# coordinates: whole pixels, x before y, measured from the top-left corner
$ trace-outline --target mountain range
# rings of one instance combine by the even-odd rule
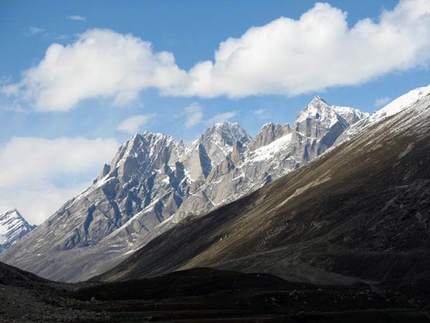
[[[137,237],[122,262],[87,282],[76,284],[54,283],[0,262],[0,283],[2,294],[1,320],[7,322],[134,322],[138,321],[185,322],[429,322],[430,314],[430,136],[430,86],[412,91],[372,115],[359,117],[351,126],[332,106],[325,116],[320,113],[327,105],[318,97],[299,116],[294,126],[265,125],[267,137],[257,137],[240,146],[234,141],[222,163],[229,158],[236,161],[231,168],[218,167],[222,175],[213,184],[220,184],[222,178],[243,165],[252,165],[250,156],[259,156],[266,163],[280,151],[269,147],[280,142],[292,144],[294,136],[306,134],[308,140],[298,149],[289,148],[290,158],[309,156],[325,142],[332,143],[312,160],[306,161],[285,175],[268,179],[268,174],[262,177],[261,187],[233,201],[213,208],[205,214],[174,214],[154,227],[156,233],[135,252]],[[107,183],[124,179],[124,168],[130,181],[141,165],[163,160],[167,155],[159,154],[147,163],[136,156],[139,167],[130,167],[126,151],[133,151],[129,141],[119,152],[110,166],[106,166],[91,188],[65,205],[72,205],[85,194],[96,191]],[[194,193],[201,188],[209,189],[214,169],[208,151],[217,152],[202,145],[207,154],[197,144],[199,167],[194,174]],[[86,260],[78,255],[94,248],[89,241],[84,247],[76,245],[53,254],[53,265],[61,253],[73,257],[78,262]],[[190,169],[185,157],[174,164],[183,170],[176,178],[186,178],[175,187],[187,188]],[[29,247],[27,240],[36,244],[35,229],[3,254],[16,253],[17,246]],[[315,119],[342,130],[337,136],[330,136],[315,125],[321,125]],[[156,187],[169,172],[154,175],[152,187]],[[152,143],[160,141],[161,135],[146,133],[138,137],[158,137]],[[189,156],[186,149],[175,149],[177,156]],[[239,125],[221,124],[210,129],[232,128]],[[58,229],[54,232],[63,237],[70,232]],[[312,133],[324,133],[314,142]],[[161,147],[174,147],[166,142],[161,142]],[[58,221],[58,211],[49,221]],[[145,151],[159,151],[151,145]],[[235,148],[240,159],[232,158]],[[101,245],[108,235],[93,246]],[[303,122],[313,126],[301,128]],[[210,172],[199,171],[211,166]],[[42,258],[49,262],[49,257],[41,254]],[[330,112],[336,118],[326,118]],[[217,130],[210,135],[216,137]]]
[[[240,125],[226,122],[211,126],[196,140],[186,147],[182,141],[176,141],[168,135],[147,132],[135,135],[120,148],[109,165],[105,165],[100,174],[89,188],[63,205],[59,210],[17,245],[2,255],[1,260],[50,279],[65,281],[84,280],[102,273],[116,265],[157,236],[176,226],[183,220],[201,216],[248,194],[315,159],[331,147],[348,128],[369,115],[356,109],[329,105],[321,97],[315,97],[299,114],[293,125],[267,123],[252,139]]]
[[[411,303],[430,309],[430,301],[428,297],[430,272],[430,144],[430,86],[408,93],[366,120],[358,121],[363,123],[360,129],[350,129],[343,142],[310,163],[249,195],[200,218],[193,219],[157,237],[118,266],[94,280],[119,281],[160,275],[179,270],[206,267],[244,272],[270,273],[287,280],[326,285],[349,285],[358,283],[376,286],[397,284],[412,294]]]

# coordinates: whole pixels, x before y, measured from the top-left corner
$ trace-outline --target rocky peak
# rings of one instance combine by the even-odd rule
[[[116,154],[112,160],[110,165],[110,169],[112,170],[116,168],[121,164],[125,162],[125,160],[131,156],[135,156],[138,152],[141,141],[142,143],[142,138],[139,134],[135,134],[132,138],[119,147],[119,148]]]
[[[172,137],[161,133],[154,133],[146,131],[142,135],[136,134],[128,141],[118,149],[118,152],[112,160],[110,166],[105,165],[99,177],[99,179],[109,174],[116,176],[124,177],[124,181],[128,181],[132,177],[134,173],[138,172],[142,174],[150,172],[155,169],[160,169],[164,167],[164,165],[169,163],[171,154],[175,147],[181,144],[176,143]],[[176,154],[178,149],[175,150]]]
[[[7,249],[13,244],[23,237],[28,233],[36,227],[29,224],[19,212],[16,208],[11,208],[4,212],[0,214],[0,252],[1,252]]]
[[[336,112],[334,108],[330,106],[320,97],[316,96],[299,114],[296,120],[296,124],[302,124],[310,120],[315,121],[320,125],[327,129],[332,127],[335,123],[339,122],[343,123],[347,126],[348,124],[345,119]]]
[[[301,137],[305,141],[301,144],[304,145],[303,157],[303,161],[307,162],[317,157],[334,144],[337,139],[349,126],[349,124],[342,115],[337,112],[334,106],[330,106],[321,98],[317,96],[300,112],[297,118],[294,129],[296,133],[297,137]],[[338,110],[345,114],[352,111],[352,108],[343,108]]]
[[[224,122],[222,123],[218,123],[210,127],[195,141],[186,149],[186,156],[191,156],[195,150],[201,150],[198,145],[202,145],[212,167],[214,167],[224,161],[226,155],[232,152],[236,142],[240,142],[242,145],[246,146],[252,139],[242,127],[236,123]]]
[[[337,114],[341,116],[346,120],[349,125],[353,125],[354,124],[360,120],[369,116],[369,113],[363,112],[361,110],[349,107],[341,106],[333,106],[333,108]]]
[[[255,138],[249,146],[250,150],[254,150],[267,145],[278,139],[283,136],[291,132],[291,127],[287,124],[283,125],[271,123],[265,123],[262,127],[257,134]]]
[[[328,104],[321,96],[317,95],[312,99],[313,100],[309,103],[311,104],[315,104],[315,103],[319,104],[323,104],[324,105],[329,106]]]
[[[316,96],[298,115],[296,120],[295,129],[298,132],[310,138],[320,139],[331,129],[339,129],[340,133],[349,126],[348,122],[340,115],[320,97]]]
[[[240,141],[242,144],[246,144],[252,140],[252,139],[242,127],[237,123],[232,123],[225,121],[225,122],[216,124],[210,127],[202,134],[198,140],[199,142],[204,144],[210,141],[220,143],[224,146],[226,145],[233,146],[236,141]]]

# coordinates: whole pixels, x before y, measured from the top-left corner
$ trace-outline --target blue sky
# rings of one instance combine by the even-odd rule
[[[19,1],[0,1],[0,41],[2,45],[0,65],[0,117],[3,125],[0,129],[0,211],[15,206],[33,223],[40,223],[66,201],[88,186],[105,163],[109,163],[118,147],[136,132],[151,131],[165,133],[189,143],[213,123],[225,120],[239,123],[253,136],[265,122],[293,123],[296,115],[317,94],[331,104],[352,106],[370,113],[409,90],[430,84],[430,0],[376,1],[330,1],[323,3],[312,1],[195,0],[191,1],[56,1],[23,0]]]

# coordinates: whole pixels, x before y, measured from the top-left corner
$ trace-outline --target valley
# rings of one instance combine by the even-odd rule
[[[428,322],[428,317],[408,300],[411,290],[406,293],[397,287],[357,284],[349,286],[321,286],[309,284],[289,282],[268,274],[250,274],[201,268],[177,272],[153,278],[118,283],[98,284],[76,284],[54,283],[5,265],[0,265],[2,307],[0,318],[1,322],[169,322],[346,322]]]

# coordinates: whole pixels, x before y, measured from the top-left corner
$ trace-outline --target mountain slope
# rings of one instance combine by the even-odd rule
[[[334,284],[365,281],[416,280],[422,278],[430,279],[430,164],[430,86],[422,91],[420,96],[408,104],[403,106],[401,111],[369,126],[363,131],[311,163],[246,197],[221,208],[202,218],[182,223],[170,231],[156,238],[125,261],[99,278],[106,281],[126,280],[157,275],[180,269],[204,266],[212,266],[223,269],[271,273],[290,280]]]
[[[17,242],[35,228],[36,226],[29,224],[23,217],[15,208],[11,208],[6,211],[0,215],[0,253],[11,247],[11,246]]]
[[[168,230],[187,217],[200,216],[248,194],[314,159],[328,149],[349,126],[345,118],[356,121],[365,115],[354,109],[344,107],[338,111],[317,96],[304,109],[293,126],[285,125],[265,124],[253,140],[238,124],[222,123],[210,127],[196,140],[187,147],[181,142],[177,142],[170,136],[146,132],[135,136],[120,148],[110,165],[106,165],[91,187],[67,203],[28,237],[1,257],[3,261],[38,274],[49,279],[71,281],[84,280],[101,273],[114,266],[158,235]]]

